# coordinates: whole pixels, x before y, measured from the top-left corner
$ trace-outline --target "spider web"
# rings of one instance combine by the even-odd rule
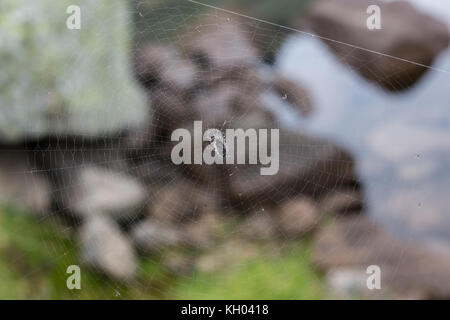
[[[147,191],[146,201],[131,215],[119,221],[122,234],[132,243],[131,230],[154,214],[151,210],[162,197],[169,197],[170,201],[163,202],[159,207],[174,228],[194,227],[202,222],[202,205],[208,207],[212,198],[215,205],[214,209],[220,220],[244,223],[246,218],[272,212],[299,195],[317,201],[324,195],[343,190],[351,197],[358,198],[363,184],[358,178],[359,173],[366,179],[365,168],[371,165],[366,157],[360,156],[367,150],[356,147],[362,142],[353,138],[361,129],[356,126],[342,135],[333,136],[340,127],[354,117],[345,118],[351,110],[340,108],[344,112],[332,119],[321,111],[330,101],[320,96],[324,93],[314,81],[328,83],[326,74],[319,71],[310,83],[306,78],[321,68],[315,65],[308,66],[308,59],[294,67],[293,56],[295,49],[288,50],[289,44],[310,40],[291,35],[291,30],[256,20],[248,19],[186,1],[178,1],[156,5],[150,1],[136,1],[130,9],[130,23],[135,35],[131,55],[136,56],[145,46],[168,48],[180,59],[196,68],[193,77],[176,64],[167,66],[167,72],[190,80],[184,93],[180,94],[180,84],[172,81],[148,85],[150,122],[138,130],[130,127],[114,135],[107,133],[94,135],[89,133],[72,136],[59,136],[30,141],[27,146],[32,166],[39,166],[33,172],[50,176],[52,197],[56,199],[73,197],[71,193],[78,186],[75,177],[79,169],[94,166],[136,178],[144,185]],[[254,116],[268,117],[260,127],[278,128],[287,136],[280,141],[280,169],[284,175],[276,184],[273,178],[256,175],[252,167],[239,165],[226,165],[224,169],[216,167],[175,166],[167,155],[174,143],[170,141],[170,133],[180,125],[187,125],[194,120],[203,120],[205,128],[217,128],[222,131],[237,125],[247,126]],[[126,286],[121,281],[103,279],[101,270],[93,277],[82,278],[82,288],[95,288],[98,280],[105,283],[111,288],[111,297],[118,296],[128,285],[158,298],[166,298],[174,277],[165,271],[165,257],[173,252],[162,247],[152,254],[140,255],[136,278]],[[250,63],[244,66],[227,48],[233,48],[234,43],[217,43],[225,48],[223,56],[217,55],[218,63],[205,64],[203,55],[185,55],[184,45],[193,39],[202,39],[202,35],[227,29],[228,24],[235,26],[240,34],[257,53],[249,56]],[[272,81],[275,73],[282,75],[311,91],[315,115],[310,120],[299,106],[293,105],[292,101],[308,102],[303,93],[289,92],[277,89]],[[175,252],[184,260],[202,257],[203,251],[224,250],[222,244],[236,235],[240,229],[220,230],[220,241],[205,249],[197,249],[198,245],[185,240]],[[73,216],[71,210],[55,200],[52,213],[41,217],[43,221],[66,226],[65,230],[75,237],[75,229],[83,224],[83,220]],[[352,159],[326,157],[341,143],[346,146],[350,140],[350,150],[356,153],[357,162],[363,158],[363,165],[350,180],[342,168],[355,166]],[[310,241],[309,234],[293,240],[279,228],[276,237],[266,242],[281,243],[271,251],[279,253],[292,242]],[[347,87],[355,84],[355,71],[351,67],[336,64],[332,69],[345,75],[333,77],[334,81],[342,81]],[[54,260],[65,265],[78,263],[79,242],[74,250],[63,242],[62,247],[67,247],[67,254],[54,256]],[[238,100],[259,106],[234,110],[224,114],[221,108],[231,108],[227,97],[236,95]],[[248,198],[230,197],[230,179],[237,179],[248,193]],[[372,99],[381,104],[370,83],[360,85],[371,93],[363,97],[346,97],[332,105],[340,106],[351,99]],[[314,53],[319,40],[312,40],[301,47],[309,55]],[[306,172],[314,171],[315,175],[291,179],[300,169]],[[379,199],[369,185],[369,206]],[[395,184],[394,179],[379,177],[383,185]],[[217,91],[225,96],[225,102],[216,104]],[[41,239],[52,252],[53,245],[45,236]],[[61,283],[65,283],[68,274],[61,270]],[[195,279],[195,272],[177,277]],[[232,35],[224,35],[225,41],[236,40]],[[152,73],[159,65],[154,64],[147,72]],[[196,104],[212,104],[207,107],[192,107]],[[338,97],[342,92],[334,92],[329,97]],[[184,208],[189,208],[183,216],[178,217]],[[416,202],[427,203],[425,196]],[[113,20],[102,22],[106,27]],[[244,93],[239,92],[239,87],[247,89]],[[308,136],[297,140],[299,134]],[[223,79],[230,72],[230,80]],[[306,255],[297,258],[306,261]],[[135,246],[137,253],[143,249]],[[256,280],[262,275],[254,274]],[[325,64],[331,61],[324,57]],[[107,62],[98,61],[108,67]],[[33,272],[26,275],[33,277]]]

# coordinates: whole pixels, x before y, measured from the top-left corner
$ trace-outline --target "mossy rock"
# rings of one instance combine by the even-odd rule
[[[145,96],[132,76],[131,57],[132,20],[130,8],[125,0],[108,1],[86,0],[42,0],[38,1],[18,0],[1,0],[0,5],[0,61],[2,65],[0,76],[0,141],[15,142],[31,137],[62,134],[75,135],[79,134],[98,136],[136,126],[145,121],[147,116]],[[70,5],[78,5],[81,11],[81,28],[70,30],[65,23],[72,13],[65,12]]]

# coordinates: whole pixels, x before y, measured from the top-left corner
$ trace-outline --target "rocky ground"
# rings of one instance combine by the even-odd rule
[[[391,235],[369,220],[364,211],[364,191],[357,175],[352,154],[334,142],[281,129],[280,142],[280,170],[276,176],[261,176],[258,165],[174,165],[169,156],[174,143],[170,139],[171,132],[178,128],[191,128],[194,120],[202,120],[205,126],[215,128],[281,128],[276,116],[277,103],[283,102],[306,117],[314,109],[313,99],[304,88],[277,73],[265,63],[257,46],[252,43],[249,25],[233,16],[215,13],[201,18],[172,44],[153,43],[139,48],[134,58],[135,74],[148,96],[148,124],[136,130],[122,130],[115,135],[101,136],[48,135],[5,146],[0,155],[0,200],[36,214],[36,219],[59,219],[75,242],[80,263],[118,283],[139,283],[143,259],[158,265],[170,276],[192,278],[198,270],[208,273],[242,264],[242,261],[269,259],[269,268],[275,268],[277,258],[287,251],[299,253],[298,259],[306,259],[305,247],[312,247],[311,257],[315,270],[323,275],[330,288],[340,297],[446,298],[450,296],[449,260],[422,248],[412,247]],[[393,46],[401,38],[427,63],[448,44],[448,35],[435,20],[427,24],[441,36],[429,40],[425,51],[415,50],[420,41],[409,35],[407,26],[400,25],[391,17],[387,22],[398,28],[398,33],[382,37],[371,49],[397,54]],[[346,17],[335,12],[330,2],[322,1],[306,20],[314,31],[333,37],[332,31],[342,28],[349,41],[363,41],[362,31],[348,26]],[[423,73],[414,65],[411,70],[403,67],[378,85],[390,90],[398,90],[394,83],[401,83],[402,90],[413,85]],[[367,290],[365,268],[375,264],[382,268],[384,289],[381,293]],[[397,14],[407,14],[416,24],[429,19],[408,6]],[[392,67],[391,60],[374,60],[374,70],[384,72]],[[373,80],[353,61],[346,61],[366,78]],[[332,51],[341,58],[348,54],[333,47]],[[296,272],[287,261],[285,272]],[[345,4],[354,9],[356,2],[345,0]],[[363,54],[359,57],[352,55],[357,60],[369,59]],[[288,261],[297,258],[291,254]]]

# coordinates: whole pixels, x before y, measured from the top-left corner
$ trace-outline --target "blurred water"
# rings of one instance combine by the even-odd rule
[[[276,65],[285,75],[299,82],[309,90],[314,100],[315,112],[310,119],[301,119],[299,115],[286,111],[280,115],[287,126],[304,130],[335,140],[350,149],[356,157],[359,174],[364,183],[368,212],[374,219],[387,226],[398,235],[415,240],[428,241],[432,244],[450,248],[450,73],[430,70],[412,90],[399,94],[391,94],[365,81],[351,69],[339,63],[320,40],[305,36],[294,35],[288,39],[279,53]],[[422,10],[441,18],[445,22],[450,23],[450,0],[411,0]],[[433,66],[450,71],[450,48],[436,60]]]

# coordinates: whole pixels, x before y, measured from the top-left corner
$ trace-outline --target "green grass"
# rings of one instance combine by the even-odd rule
[[[66,279],[70,275],[66,273],[68,265],[77,264],[77,249],[73,241],[61,225],[51,221],[39,222],[37,218],[31,217],[21,212],[3,208],[0,212],[0,299],[101,299],[128,298],[155,298],[138,288],[128,287],[105,278],[97,273],[81,267],[81,290],[69,290],[66,286]],[[118,291],[121,296],[116,296]]]
[[[297,245],[288,249],[283,249],[284,253],[277,257],[268,257],[260,256],[231,270],[226,270],[216,273],[197,273],[190,279],[179,283],[174,290],[174,296],[179,299],[325,299],[326,295],[322,287],[322,282],[311,266],[308,247],[301,245]]]
[[[115,282],[91,270],[81,267],[81,290],[70,290],[66,288],[67,267],[72,264],[77,264],[77,248],[69,230],[53,219],[42,221],[29,215],[6,208],[0,208],[0,299],[168,299],[172,298],[183,299],[315,299],[326,298],[321,281],[310,264],[309,249],[308,243],[287,247],[278,256],[265,257],[263,253],[229,270],[219,270],[212,273],[195,271],[193,276],[175,278],[163,270],[159,258],[142,258],[137,279],[133,284],[126,285]]]

